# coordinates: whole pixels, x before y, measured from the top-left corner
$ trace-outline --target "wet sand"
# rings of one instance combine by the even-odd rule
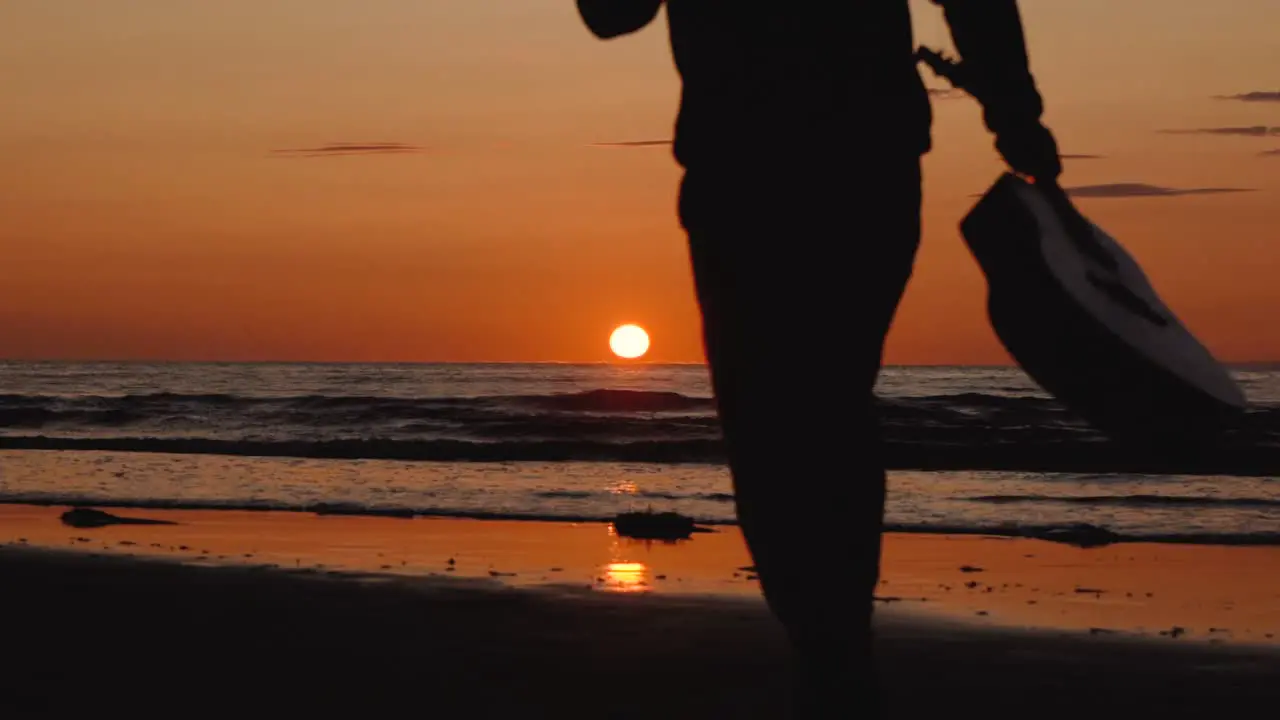
[[[171,520],[175,525],[69,528],[57,520],[64,508],[0,506],[0,554],[6,669],[0,676],[0,717],[78,717],[117,708],[137,717],[287,711],[305,713],[409,711],[443,717],[785,717],[786,648],[760,600],[738,533],[729,527],[673,545],[619,539],[607,525],[377,518],[243,512],[112,510],[117,515]],[[1280,697],[1280,550],[1268,548],[1125,544],[1087,550],[1042,541],[892,534],[887,540],[879,620],[883,674],[892,718],[967,712],[993,717],[1215,717],[1273,708]],[[832,593],[843,591],[839,568],[831,568]]]

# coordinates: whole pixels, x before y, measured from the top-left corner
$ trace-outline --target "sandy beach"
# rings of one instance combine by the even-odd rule
[[[540,717],[786,717],[787,658],[780,634],[764,609],[737,531],[726,527],[677,544],[635,542],[615,536],[608,525],[331,516],[260,512],[112,510],[114,514],[176,523],[74,529],[58,520],[64,507],[2,506],[0,510],[7,656],[0,706],[6,717],[79,717],[89,708],[125,708],[134,717],[167,714],[180,702],[184,715],[238,708],[375,712],[404,707],[442,717],[495,717],[518,713]],[[1274,548],[1123,544],[1089,550],[1036,540],[891,534],[886,540],[884,581],[879,593],[880,651],[891,717],[923,717],[968,709],[992,717],[1225,716],[1275,704],[1280,660],[1280,551]],[[842,592],[838,568],[832,568],[832,592]]]

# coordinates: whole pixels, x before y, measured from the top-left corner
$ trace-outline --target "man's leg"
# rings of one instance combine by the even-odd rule
[[[802,673],[820,685],[826,675],[848,682],[864,681],[872,691],[870,677],[849,674],[869,663],[872,597],[878,578],[885,486],[874,394],[884,339],[911,271],[920,235],[920,160],[911,158],[862,166],[858,181],[837,181],[810,168],[710,175],[690,170],[681,189],[681,217],[688,234],[707,354],[731,468],[740,525],[758,571],[766,599],[792,639]],[[846,695],[844,708],[866,706],[869,696]]]

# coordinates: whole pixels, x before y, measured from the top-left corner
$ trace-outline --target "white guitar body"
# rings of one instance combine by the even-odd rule
[[[1116,438],[1183,442],[1204,439],[1247,408],[1246,398],[1226,370],[1164,304],[1137,263],[1118,242],[1079,213],[1061,193],[1044,190],[1007,173],[996,182],[961,223],[962,234],[987,277],[990,292],[988,306],[992,324],[1007,349],[1035,381],[1087,421]]]

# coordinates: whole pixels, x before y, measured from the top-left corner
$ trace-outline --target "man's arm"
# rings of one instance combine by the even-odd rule
[[[580,15],[593,34],[602,39],[609,39],[635,32],[645,27],[655,18],[663,0],[576,0]]]
[[[1010,165],[1017,171],[1041,181],[1055,182],[1063,169],[1054,135],[1041,123],[1044,105],[1030,69],[1022,21],[1016,0],[932,0],[942,6],[960,57],[967,90],[983,105],[984,124],[996,137],[996,147]]]
[[[1038,123],[1043,112],[1043,103],[1030,70],[1023,27],[1016,0],[932,0],[942,6],[956,47],[966,67],[966,74],[975,84],[975,96],[984,104],[984,120],[989,130],[995,133],[1030,122]]]

